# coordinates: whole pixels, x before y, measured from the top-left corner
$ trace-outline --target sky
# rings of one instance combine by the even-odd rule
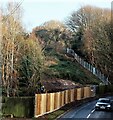
[[[4,2],[4,3],[8,1],[13,1],[18,2],[22,1],[22,5],[21,6],[23,9],[23,22],[25,29],[29,32],[31,32],[34,27],[42,25],[45,22],[52,20],[57,20],[63,22],[65,22],[71,14],[73,11],[77,11],[80,7],[87,5],[97,6],[98,7],[107,8],[111,9],[111,4],[112,0],[6,0],[2,0],[2,4]]]

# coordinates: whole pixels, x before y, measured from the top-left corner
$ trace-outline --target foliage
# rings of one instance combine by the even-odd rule
[[[6,8],[8,12],[9,13],[3,12],[2,17],[3,17],[2,22],[3,23],[2,30],[3,34],[2,39],[2,74],[3,92],[7,97],[12,96],[19,96],[20,93],[25,92],[26,95],[33,95],[36,90],[39,86],[38,87],[38,83],[41,79],[41,75],[43,66],[43,53],[40,45],[38,40],[34,39],[30,39],[28,34],[25,31],[22,26],[20,17],[21,12],[21,8],[20,8],[13,14],[9,14],[13,8],[17,5],[12,2],[10,2]]]
[[[113,93],[113,85],[100,85],[96,87],[96,94],[98,95],[102,95],[110,93]]]
[[[111,54],[112,49],[111,42],[111,28],[110,26],[111,20],[110,16],[111,12],[109,9],[100,8],[91,6],[86,6],[82,7],[78,10],[73,12],[66,23],[68,26],[73,32],[73,38],[72,47],[79,55],[80,56],[85,58],[89,62],[96,67],[100,69],[103,73],[108,75],[112,74],[113,69],[112,68],[112,58]]]
[[[66,27],[65,26],[62,22],[55,20],[51,20],[46,22],[43,24],[43,26],[44,28],[49,30],[52,29],[59,29],[61,31],[65,30]]]
[[[41,78],[41,76],[43,68],[43,63],[44,59],[43,54],[41,50],[41,48],[38,42],[39,41],[31,40],[33,39],[28,39],[24,41],[23,42],[23,46],[21,48],[22,52],[21,50],[21,56],[18,62],[20,63],[18,67],[19,75],[19,83],[20,83],[19,85],[20,89],[24,87],[25,88],[26,88],[24,92],[27,92],[28,95],[34,95],[34,94],[38,88],[38,83],[40,82]]]
[[[82,27],[80,27],[75,35],[73,35],[73,41],[72,39],[71,45],[72,47],[71,48],[75,51],[76,51],[77,54],[81,56],[85,56],[82,54],[84,54],[82,50],[83,42],[83,35],[84,31],[83,31]]]
[[[44,67],[45,62],[44,53],[48,57],[48,53],[52,53],[50,54],[57,59],[57,64],[47,66],[50,73],[53,77],[57,77],[65,79],[70,79],[84,84],[93,82],[97,84],[95,77],[92,81],[91,76],[87,76],[84,71],[80,68],[73,62],[59,55],[64,52],[66,47],[72,47],[77,54],[85,58],[89,62],[101,70],[101,71],[109,76],[112,75],[113,69],[112,64],[113,57],[112,50],[112,37],[110,25],[111,25],[110,10],[90,6],[86,6],[81,8],[77,11],[73,12],[70,16],[67,22],[68,27],[62,23],[58,21],[48,21],[41,26],[36,27],[30,35],[26,33],[22,26],[21,19],[21,14],[22,12],[20,7],[12,14],[8,14],[18,5],[11,2],[7,5],[6,10],[3,10],[2,17],[2,34],[3,32],[2,41],[2,46],[1,44],[2,54],[2,74],[3,92],[7,97],[11,96],[28,95],[33,95],[39,89],[40,85],[39,86],[43,72],[47,72]]]
[[[22,39],[23,28],[22,28],[21,24],[20,20],[21,21],[20,17],[21,9],[17,9],[19,10],[14,14],[12,14],[8,15],[16,5],[15,3],[8,3],[7,7],[6,8],[5,13],[3,10],[2,16],[3,20],[2,18],[2,33],[3,33],[2,37],[2,41],[1,45],[2,49],[1,51],[2,55],[2,80],[3,86],[6,92],[7,96],[13,95],[14,97],[16,94],[18,89],[18,85],[17,76],[18,78],[17,70],[16,68],[19,51],[19,46],[20,40],[18,39]]]
[[[2,99],[3,103],[2,110],[3,116],[11,115],[11,114],[15,117],[25,117],[29,118],[34,116],[34,97],[8,97],[10,98],[6,97],[3,97],[3,101]]]
[[[56,21],[49,21],[45,23],[41,26],[37,27],[33,30],[32,34],[34,33],[36,37],[42,39],[40,40],[44,42],[41,42],[44,50],[50,48],[55,49],[57,51],[61,49],[62,48],[69,46],[71,39],[71,31],[68,30],[66,26],[63,25],[63,23]]]
[[[66,57],[62,55],[54,52],[54,54],[52,53],[49,54],[49,57],[54,56],[54,59],[58,61],[57,62],[56,64],[52,64],[47,67],[49,67],[48,69],[49,73],[47,72],[45,73],[49,75],[48,76],[59,78],[64,79],[71,80],[77,83],[86,84],[99,84],[99,83],[95,76],[92,75],[86,70],[81,67],[80,66],[76,61],[72,61],[71,59],[67,59]]]

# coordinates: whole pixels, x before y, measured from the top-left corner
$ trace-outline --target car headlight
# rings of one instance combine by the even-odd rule
[[[96,104],[96,108],[97,107],[100,105]]]
[[[107,105],[107,107],[111,107],[111,105]]]

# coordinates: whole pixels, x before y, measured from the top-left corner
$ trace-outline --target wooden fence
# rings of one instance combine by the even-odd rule
[[[86,98],[93,97],[95,93],[90,89],[92,88],[88,86],[86,87],[85,87],[73,89],[63,91],[54,93],[50,93],[38,94],[35,95],[35,115],[33,116],[38,117],[40,116],[54,111],[60,108],[66,104],[67,104],[76,100],[81,100]]]

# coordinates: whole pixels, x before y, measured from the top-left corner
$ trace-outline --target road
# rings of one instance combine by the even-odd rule
[[[100,118],[103,119],[103,118],[107,119],[105,118],[109,119],[109,118],[113,120],[113,111],[100,111],[102,110],[98,111],[95,111],[94,106],[96,102],[96,100],[91,102],[90,102],[78,107],[79,108],[74,108],[72,109],[61,117],[61,118],[58,119],[60,120],[61,119],[62,120],[62,118],[76,118],[74,119],[79,118],[88,118],[86,119],[90,118],[88,119],[95,118]],[[113,100],[113,96],[111,97],[107,97],[110,98],[112,100]]]

